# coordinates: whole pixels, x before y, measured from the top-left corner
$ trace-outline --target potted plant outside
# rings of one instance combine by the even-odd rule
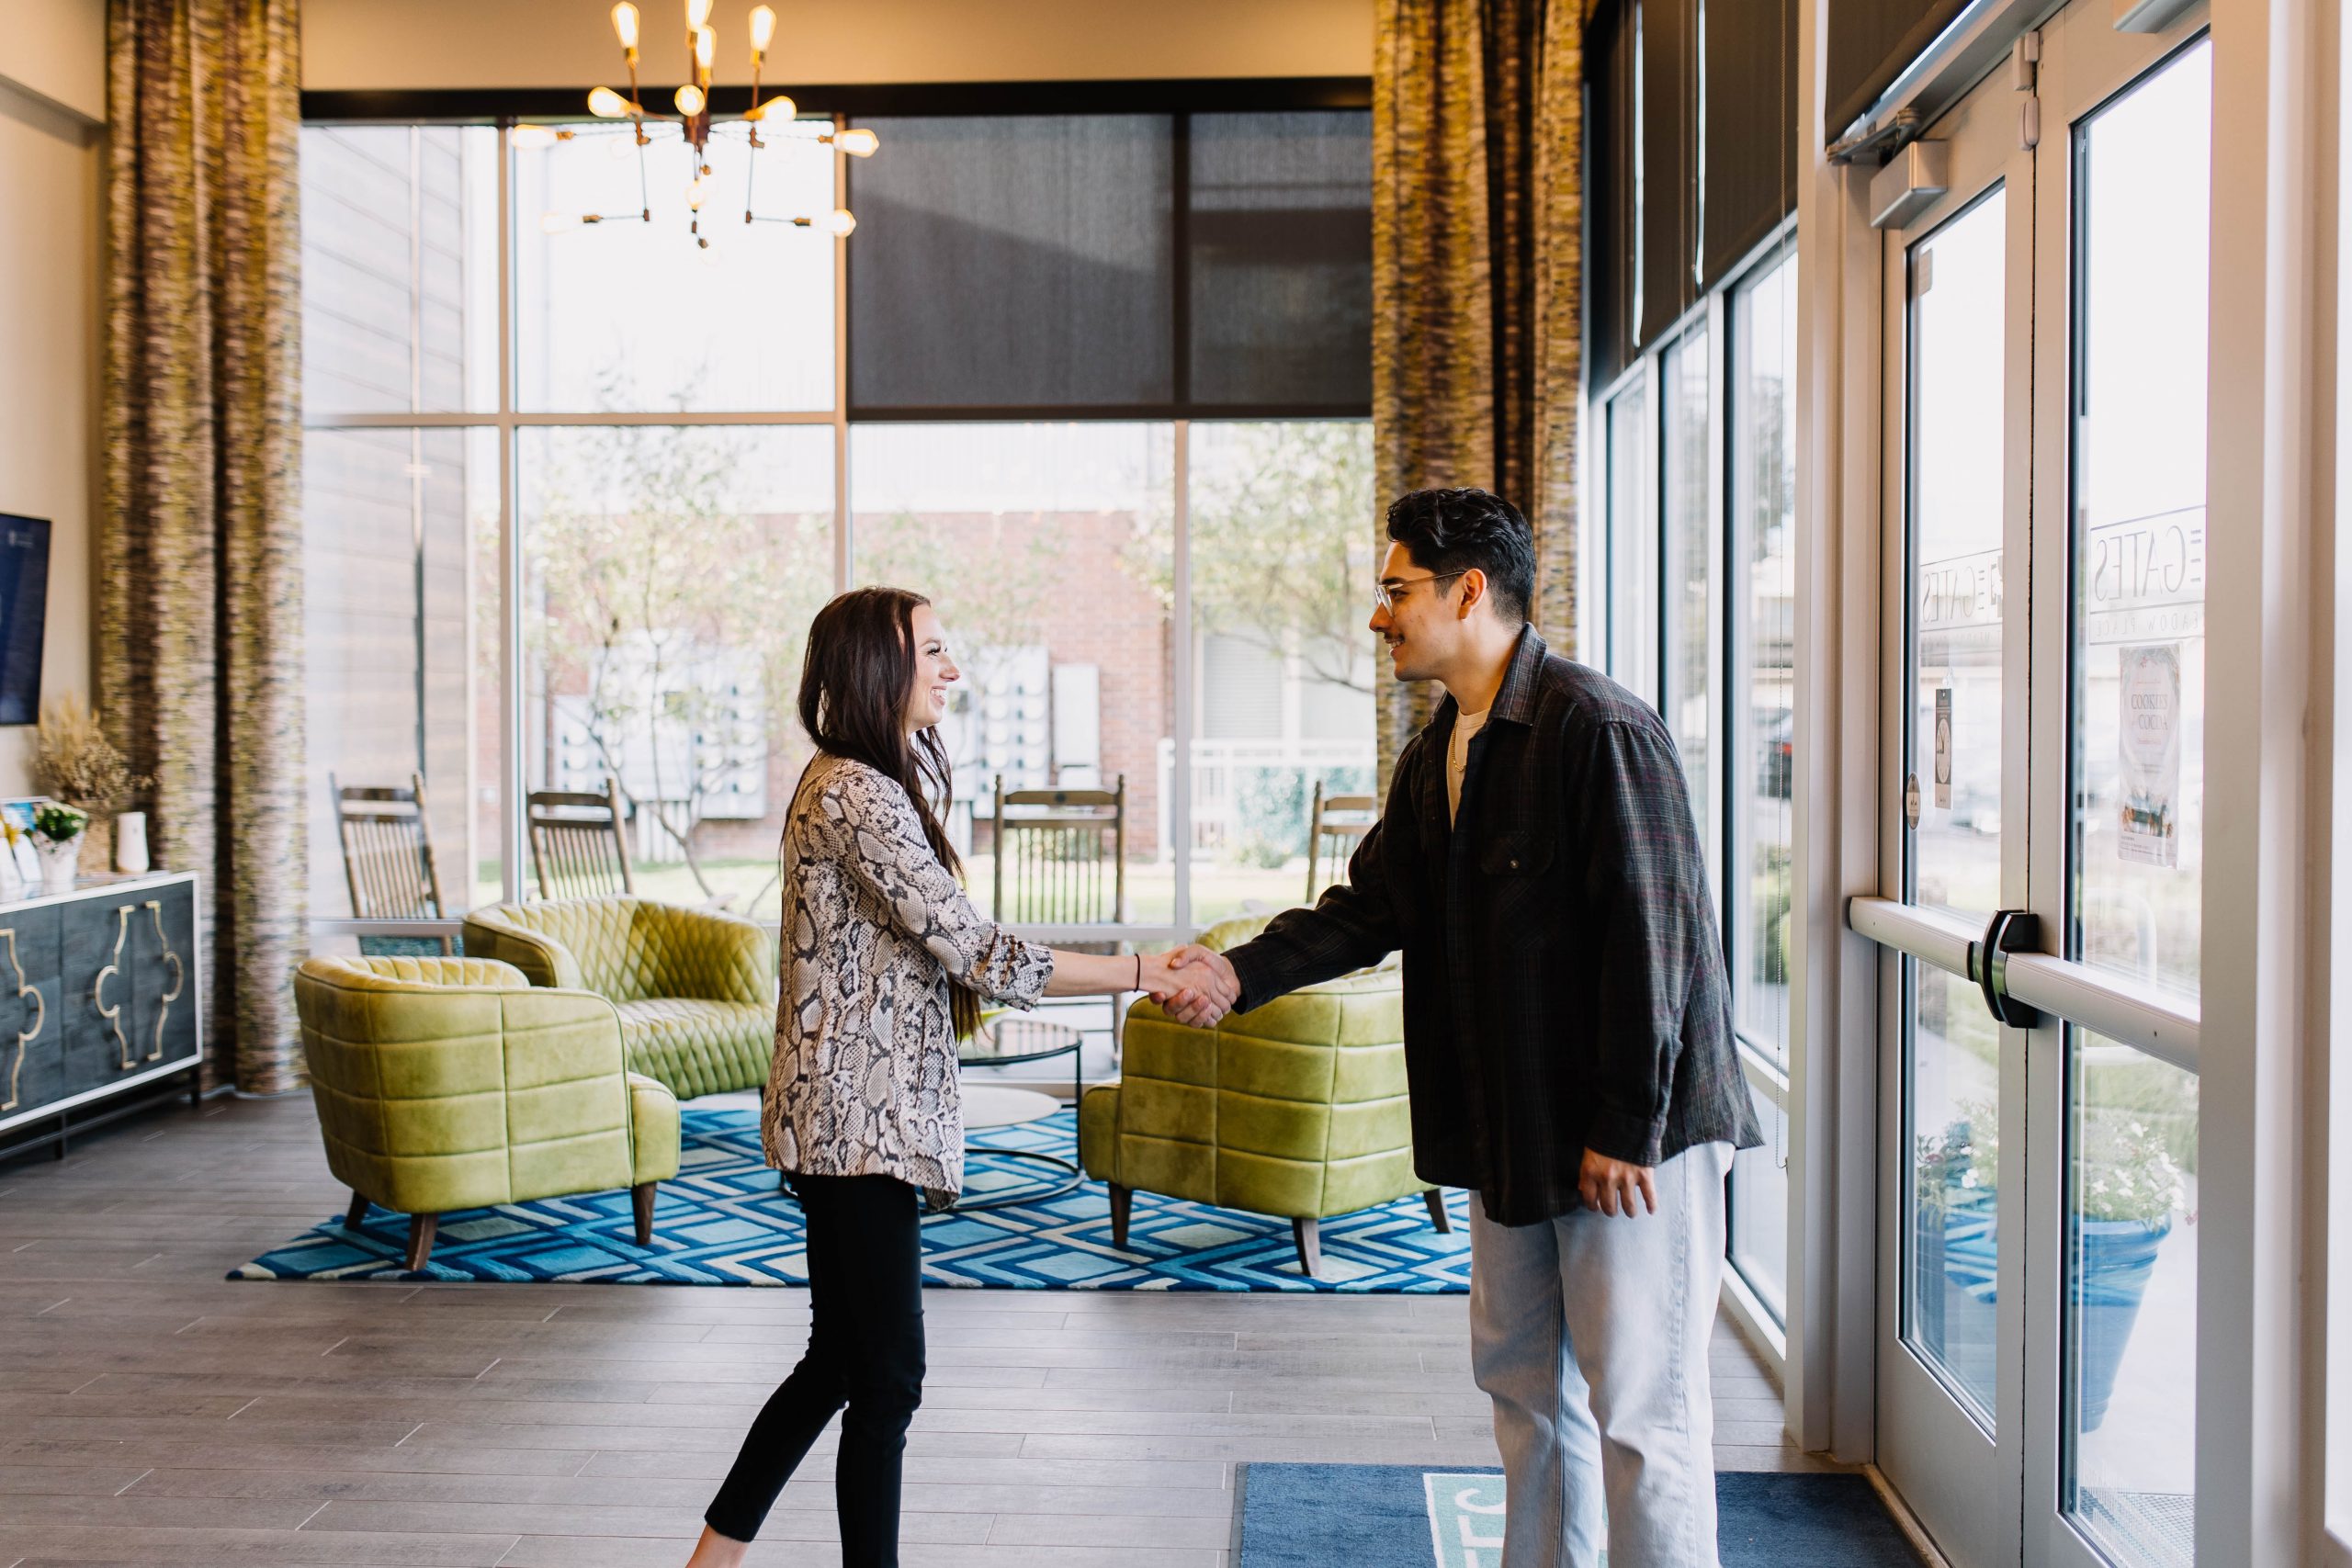
[[[2160,1130],[2149,1117],[2126,1111],[2089,1111],[2078,1122],[2073,1164],[2075,1191],[2071,1227],[2078,1423],[2082,1432],[2097,1430],[2106,1416],[2124,1352],[2160,1248],[2185,1198],[2184,1179]]]
[[[1992,1106],[1972,1103],[1939,1134],[1919,1137],[1916,1180],[1916,1305],[1918,1331],[1928,1343],[1943,1348],[1947,1340],[1945,1317],[1950,1292],[1958,1291],[1984,1304],[1994,1302],[1997,1278],[1997,1139],[1987,1130],[1996,1126]]]

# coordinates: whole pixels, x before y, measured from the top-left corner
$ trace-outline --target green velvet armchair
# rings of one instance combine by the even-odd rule
[[[1419,1192],[1438,1230],[1449,1229],[1442,1195],[1414,1176],[1402,1035],[1401,974],[1392,964],[1300,990],[1202,1031],[1177,1023],[1148,998],[1135,1003],[1125,1018],[1122,1080],[1090,1089],[1080,1106],[1080,1149],[1086,1172],[1109,1185],[1114,1244],[1125,1247],[1134,1190],[1291,1219],[1302,1272],[1313,1278],[1320,1268],[1318,1221]],[[1201,943],[1221,951],[1258,934],[1265,920],[1228,920],[1202,934]]]
[[[430,1256],[439,1215],[447,1212],[628,1187],[632,1190],[638,1242],[650,1246],[656,1182],[676,1176],[680,1155],[679,1108],[667,1088],[624,1069],[621,1025],[611,1002],[579,989],[537,989],[515,967],[477,957],[312,957],[300,965],[294,986],[302,1039],[330,1169],[354,1194],[345,1224],[356,1230],[371,1202],[411,1216],[407,1267],[422,1270]]]
[[[463,922],[465,952],[513,964],[536,986],[586,989],[611,1000],[618,1015],[631,1070],[659,1080],[682,1100],[717,1092],[763,1087],[775,1051],[777,963],[773,942],[761,928],[741,917],[631,897],[605,897],[500,905],[475,910]]]

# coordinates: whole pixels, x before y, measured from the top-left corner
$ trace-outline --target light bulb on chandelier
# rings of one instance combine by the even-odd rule
[[[710,243],[701,229],[701,217],[717,193],[710,178],[710,141],[735,122],[719,125],[712,96],[717,31],[709,24],[715,0],[684,0],[688,65],[687,81],[673,91],[672,104],[696,168],[686,193],[691,231],[707,260]],[[747,164],[744,221],[782,221],[845,238],[855,230],[856,219],[846,208],[821,217],[766,218],[753,210],[753,178],[758,152],[769,144],[761,130],[797,119],[799,107],[788,95],[778,92],[763,98],[763,73],[766,56],[775,41],[777,17],[772,5],[753,5],[747,17],[752,59],[750,104],[739,116],[752,159]],[[616,157],[626,157],[633,143],[639,158],[642,190],[649,146],[646,120],[667,118],[650,114],[640,100],[639,73],[642,19],[637,5],[621,0],[608,13],[628,70],[628,95],[602,85],[588,94],[588,110],[601,119],[630,119],[634,136],[607,139]],[[812,139],[847,156],[867,158],[878,151],[878,137],[863,127],[822,130]],[[575,133],[539,126],[515,126],[509,134],[516,148],[545,148]],[[574,219],[549,214],[541,225],[549,232],[605,220],[592,214]],[[632,219],[650,222],[652,215],[650,198]],[[794,143],[808,146],[810,137],[793,137]]]

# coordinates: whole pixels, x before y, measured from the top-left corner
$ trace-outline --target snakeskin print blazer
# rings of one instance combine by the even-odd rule
[[[863,763],[820,752],[806,769],[786,818],[782,850],[783,933],[778,1020],[773,1065],[762,1108],[766,1162],[786,1171],[815,1175],[887,1174],[929,1191],[953,1195],[962,1188],[964,1156],[956,1044],[950,1020],[950,976],[989,1001],[1027,1009],[1041,996],[1054,966],[1051,953],[981,916],[926,841],[912,801],[899,784]]]

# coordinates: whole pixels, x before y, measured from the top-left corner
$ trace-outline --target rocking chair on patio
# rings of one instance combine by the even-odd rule
[[[1325,795],[1322,781],[1315,784],[1311,809],[1306,903],[1311,907],[1325,889],[1345,879],[1347,859],[1378,818],[1378,801],[1372,795]]]
[[[332,772],[329,780],[353,914],[357,919],[437,920],[447,918],[435,856],[421,776],[413,773],[410,786],[341,786]],[[413,954],[435,948],[445,955],[453,952],[451,938],[375,934],[359,937],[359,949],[364,956]]]
[[[536,790],[526,796],[526,821],[534,868],[541,899],[564,899],[636,894],[636,885],[624,828],[628,817],[615,780],[606,779],[605,794]]]

